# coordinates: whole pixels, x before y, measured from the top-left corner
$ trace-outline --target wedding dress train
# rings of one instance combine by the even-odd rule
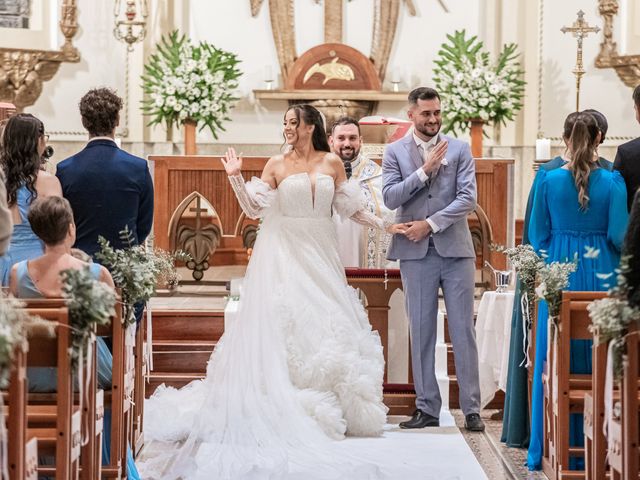
[[[144,478],[227,479],[292,479],[379,478],[385,475],[375,465],[375,459],[353,458],[341,451],[337,441],[346,435],[374,436],[382,434],[387,410],[382,401],[384,362],[379,335],[372,330],[365,312],[353,289],[348,286],[338,254],[335,228],[331,219],[332,209],[359,222],[383,228],[383,222],[364,210],[359,186],[346,183],[335,189],[333,177],[318,173],[314,183],[307,173],[299,173],[285,178],[276,190],[256,177],[245,185],[241,177],[230,177],[243,210],[250,216],[263,218],[243,284],[243,291],[236,319],[225,331],[209,361],[205,380],[194,382],[179,390],[162,385],[148,401],[145,411],[145,438],[179,442],[178,451],[169,458],[151,458],[140,465]],[[159,472],[167,463],[169,472]]]

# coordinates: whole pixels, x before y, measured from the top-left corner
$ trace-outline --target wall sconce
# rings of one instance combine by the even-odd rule
[[[127,0],[123,3],[122,0],[115,0],[114,11],[114,19],[115,23],[114,30],[114,35],[117,39],[126,43],[128,51],[133,51],[133,44],[140,42],[145,38],[146,33],[148,10],[148,0]]]

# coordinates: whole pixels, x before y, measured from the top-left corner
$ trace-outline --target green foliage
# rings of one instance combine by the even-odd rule
[[[518,61],[517,44],[506,44],[493,64],[482,42],[475,36],[466,39],[466,32],[462,30],[446,36],[448,41],[442,44],[435,61],[434,82],[443,100],[443,127],[445,132],[463,132],[468,130],[470,119],[478,118],[494,124],[503,124],[514,119],[515,113],[521,109],[525,83],[522,79],[523,72]]]
[[[100,236],[98,240],[100,251],[95,255],[109,270],[116,286],[122,290],[122,299],[124,306],[124,319],[126,326],[134,322],[134,304],[148,301],[156,290],[156,286],[160,281],[173,282],[177,283],[179,278],[175,266],[175,261],[190,261],[189,255],[180,251],[172,254],[160,249],[148,250],[142,245],[134,245],[132,232],[127,227],[120,233],[120,237],[128,246],[122,249],[114,249],[106,239]]]
[[[88,267],[80,270],[68,269],[61,272],[63,287],[63,296],[67,304],[72,335],[72,343],[71,347],[73,365],[76,366],[78,362],[80,349],[93,334],[96,326],[109,324],[115,313],[116,296],[112,288],[95,278]],[[86,355],[86,348],[83,353]]]
[[[188,120],[196,121],[202,130],[207,126],[216,140],[219,132],[224,131],[223,122],[230,120],[229,113],[238,99],[235,95],[238,84],[238,79],[242,74],[238,67],[239,61],[236,55],[204,42],[194,45],[176,30],[161,39],[157,46],[157,52],[151,55],[142,75],[142,87],[146,97],[142,102],[142,109],[144,114],[151,117],[150,125],[165,123],[169,130],[174,123],[181,124]]]

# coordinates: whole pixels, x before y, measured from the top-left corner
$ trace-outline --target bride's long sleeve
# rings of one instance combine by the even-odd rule
[[[251,181],[245,183],[244,179],[240,174],[234,175],[228,177],[231,185],[243,211],[249,218],[256,219],[264,216],[265,212],[273,203],[277,195],[277,191],[268,184],[257,177],[253,177]]]
[[[359,224],[385,231],[388,227],[394,223],[393,212],[383,218],[378,217],[366,208],[366,201],[357,182],[344,182],[337,186],[333,201],[333,207],[336,212],[343,217],[346,217]]]

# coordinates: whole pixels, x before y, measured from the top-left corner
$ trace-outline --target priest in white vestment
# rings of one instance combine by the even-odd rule
[[[332,151],[343,160],[349,182],[358,182],[367,204],[367,209],[377,216],[383,218],[393,218],[393,212],[385,207],[382,197],[382,172],[381,167],[361,153],[362,139],[358,122],[350,117],[342,117],[335,122],[329,139]],[[340,258],[345,267],[380,268],[387,266],[386,253],[392,236],[385,232],[359,225],[347,218],[342,218],[334,213],[334,220],[337,232]]]

